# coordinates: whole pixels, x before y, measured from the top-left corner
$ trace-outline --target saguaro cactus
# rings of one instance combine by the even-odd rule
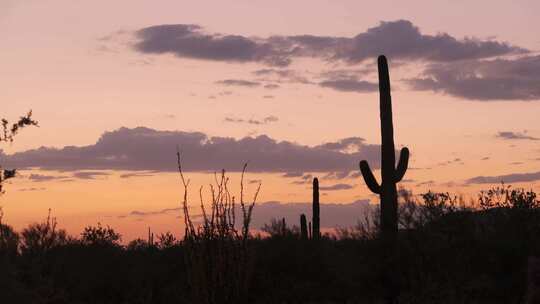
[[[313,193],[312,214],[312,237],[315,241],[316,240],[320,238],[320,215],[319,194],[319,185],[318,178],[314,178],[313,181]]]
[[[148,246],[153,246],[154,244],[154,235],[152,231],[151,233],[151,229],[149,226],[148,229]]]
[[[369,189],[374,193],[379,194],[381,203],[381,233],[383,238],[388,239],[392,239],[396,236],[398,227],[397,222],[397,189],[396,185],[404,176],[408,166],[409,150],[405,147],[401,149],[399,161],[397,167],[395,164],[395,151],[393,135],[392,108],[390,90],[390,84],[387,60],[384,56],[379,56],[378,61],[380,104],[381,138],[382,136],[381,155],[381,170],[382,180],[381,185],[377,182],[373,174],[367,161],[363,160],[360,163],[360,170]]]
[[[300,226],[301,238],[302,240],[306,240],[308,239],[307,220],[305,214],[301,214],[300,219]]]
[[[396,185],[404,176],[408,166],[409,151],[406,147],[401,149],[399,161],[396,168],[395,159],[395,150],[393,136],[392,107],[390,89],[390,83],[387,60],[382,54],[378,59],[379,86],[380,98],[380,110],[381,132],[382,141],[381,148],[381,171],[382,181],[380,185],[375,178],[371,170],[367,161],[363,160],[359,164],[362,175],[369,189],[380,196],[380,220],[381,236],[382,240],[385,245],[384,251],[387,256],[387,271],[385,275],[385,279],[387,283],[387,289],[388,303],[394,303],[397,296],[398,291],[395,284],[395,279],[390,274],[392,266],[391,260],[396,244],[398,228],[397,207],[397,189]]]

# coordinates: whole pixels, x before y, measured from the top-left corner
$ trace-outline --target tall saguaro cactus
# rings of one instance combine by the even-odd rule
[[[313,193],[312,214],[312,237],[315,241],[316,240],[320,238],[320,215],[319,194],[319,183],[318,178],[314,178],[313,181]]]
[[[395,251],[397,247],[398,219],[397,189],[396,185],[404,176],[408,166],[409,151],[406,147],[401,149],[400,156],[397,167],[395,163],[395,151],[393,135],[392,109],[390,89],[390,83],[387,60],[382,54],[378,59],[379,88],[380,96],[380,110],[381,132],[382,141],[381,146],[381,172],[382,180],[379,184],[373,174],[367,161],[363,160],[359,164],[362,175],[369,189],[380,196],[380,218],[381,238],[383,246],[384,262],[384,282],[386,289],[386,295],[387,303],[397,303],[397,298],[399,294],[399,289],[398,280],[395,275],[391,275],[395,272],[397,266],[395,262]]]
[[[390,89],[390,83],[387,60],[382,54],[378,59],[379,86],[380,98],[380,114],[382,143],[381,148],[381,170],[382,182],[379,184],[373,174],[367,161],[363,160],[360,163],[360,170],[369,189],[374,193],[379,194],[381,203],[381,216],[380,220],[381,228],[381,236],[387,240],[392,240],[396,237],[398,228],[397,219],[397,189],[396,185],[404,176],[408,166],[409,150],[405,147],[401,149],[399,161],[396,168],[395,161],[395,151],[393,135],[392,108]]]

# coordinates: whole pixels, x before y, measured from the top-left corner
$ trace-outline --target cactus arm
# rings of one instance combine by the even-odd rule
[[[380,194],[381,192],[381,187],[376,180],[371,170],[367,161],[364,160],[360,162],[359,167],[365,182],[368,187],[373,193]]]
[[[408,148],[405,147],[401,149],[400,156],[397,167],[396,166],[395,177],[395,183],[400,182],[403,178],[408,168],[409,152]]]

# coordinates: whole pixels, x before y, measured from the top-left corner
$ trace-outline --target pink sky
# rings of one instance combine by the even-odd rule
[[[1,147],[7,155],[42,147],[93,146],[103,133],[126,128],[144,127],[160,131],[202,132],[207,135],[239,139],[264,135],[274,140],[312,147],[350,137],[364,138],[360,146],[379,144],[378,93],[368,86],[376,82],[374,64],[377,50],[389,53],[396,145],[407,145],[413,155],[404,186],[418,193],[430,189],[470,194],[491,185],[466,183],[472,177],[526,174],[527,181],[513,184],[537,189],[540,172],[540,129],[537,118],[540,113],[540,40],[535,29],[540,28],[539,1],[379,1],[376,5],[355,1],[273,1],[196,1],[17,1],[0,1],[0,100],[4,101],[2,116],[13,120],[31,108],[41,127],[25,130],[11,143]],[[114,226],[129,239],[144,233],[149,225],[157,231],[182,231],[177,213],[122,217],[132,211],[151,212],[179,206],[181,190],[174,168],[174,145],[170,170],[148,168],[144,176],[120,178],[131,169],[79,167],[73,165],[67,171],[49,166],[24,170],[6,187],[7,193],[0,198],[6,221],[18,228],[45,217],[51,207],[62,225],[75,233],[85,225],[100,222]],[[284,165],[251,173],[249,179],[263,179],[260,201],[307,202],[311,199],[308,185],[291,184],[301,179],[281,177],[291,169]],[[346,184],[350,189],[326,191],[322,201],[345,204],[368,198],[376,202],[358,176],[342,179],[322,178],[322,185]],[[191,40],[171,44],[184,28],[176,26],[172,34],[141,36],[139,29],[167,25],[198,25],[188,31],[191,38],[212,37],[210,42],[192,50]],[[242,42],[273,46],[271,52],[256,50],[242,58],[236,50],[238,40],[221,50],[214,42],[228,37],[241,37]],[[310,35],[335,43],[327,49],[297,42],[298,35]],[[283,55],[283,48],[270,38],[275,37],[302,47],[302,52]],[[207,173],[189,172],[195,185],[205,185],[213,180]],[[276,54],[290,59],[290,65],[274,65],[267,60]],[[331,170],[309,167],[301,173],[324,176]],[[103,170],[101,175],[77,175],[81,170]],[[266,160],[255,155],[248,160],[256,167]],[[417,78],[438,80],[421,88]],[[62,178],[30,179],[31,173]],[[351,91],[335,85],[346,83],[356,86]],[[186,155],[185,162],[196,159],[196,155]],[[413,31],[412,39],[402,37]],[[143,42],[154,49],[140,47]],[[272,69],[271,75],[259,71]]]

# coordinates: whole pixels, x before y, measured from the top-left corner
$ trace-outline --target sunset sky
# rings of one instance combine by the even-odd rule
[[[5,221],[19,229],[46,216],[50,207],[60,226],[75,234],[85,226],[99,222],[113,226],[128,240],[144,235],[149,226],[156,232],[183,232],[179,207],[183,190],[176,172],[176,146],[180,147],[187,176],[191,179],[190,198],[196,214],[199,187],[214,182],[213,172],[223,169],[231,171],[231,182],[238,191],[239,172],[244,162],[249,162],[246,179],[247,197],[251,197],[259,179],[262,183],[254,229],[273,217],[286,217],[295,224],[301,212],[309,213],[312,176],[321,178],[322,226],[329,227],[353,225],[368,203],[378,203],[358,174],[358,162],[366,158],[376,169],[379,165],[380,139],[376,57],[385,53],[390,62],[396,147],[407,146],[411,151],[410,167],[401,186],[421,194],[429,189],[471,196],[502,181],[512,185],[540,190],[540,35],[540,1],[379,1],[368,4],[364,1],[132,1],[76,1],[0,0],[0,84],[1,116],[13,121],[31,109],[40,127],[23,130],[13,142],[1,145],[0,164],[7,168],[21,168],[19,175],[6,185],[6,193],[0,199]]]

